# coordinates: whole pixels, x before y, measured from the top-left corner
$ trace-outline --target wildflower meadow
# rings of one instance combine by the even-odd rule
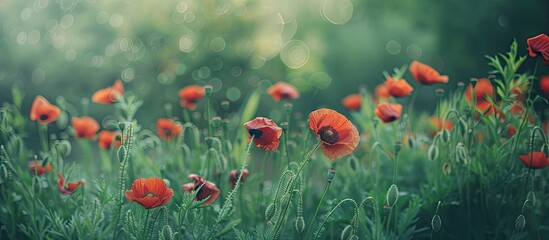
[[[0,239],[343,239],[549,239],[549,176],[549,122],[546,111],[549,97],[549,38],[545,32],[522,39],[503,39],[507,46],[496,53],[487,53],[483,60],[489,71],[469,73],[475,78],[456,79],[435,62],[416,58],[393,64],[396,68],[379,72],[374,86],[360,85],[337,101],[331,101],[329,85],[324,93],[330,101],[318,103],[310,98],[317,93],[281,77],[241,92],[230,88],[226,94],[216,81],[195,81],[172,75],[174,84],[157,91],[146,92],[124,72],[121,78],[98,79],[102,68],[87,72],[89,78],[102,83],[102,87],[91,87],[78,81],[68,82],[59,88],[82,84],[82,97],[67,90],[67,97],[53,89],[38,89],[36,94],[19,83],[1,91],[6,97],[0,108]],[[430,106],[422,100],[427,94],[434,100]],[[231,72],[238,78],[242,69],[232,67]],[[342,84],[335,77],[331,86]],[[292,70],[300,67],[286,64]]]

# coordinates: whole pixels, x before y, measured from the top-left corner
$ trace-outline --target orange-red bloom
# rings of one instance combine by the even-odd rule
[[[249,131],[250,137],[254,136],[253,140],[257,147],[259,147],[266,151],[273,151],[277,149],[279,145],[279,139],[282,134],[282,130],[273,120],[266,118],[262,117],[258,117],[244,124],[245,128]]]
[[[541,35],[527,39],[528,50],[531,57],[536,57],[538,53],[541,54],[544,64],[549,66],[549,37],[545,34],[539,34]]]
[[[118,98],[124,95],[124,88],[123,84],[121,80],[116,80],[112,87],[110,87],[96,91],[92,96],[92,102],[100,104],[111,104],[117,101]]]
[[[487,111],[486,115],[492,114],[495,110],[492,103],[488,102],[487,96],[492,97],[493,95],[493,88],[491,83],[489,79],[485,78],[482,78],[477,81],[475,88],[475,101],[476,109],[481,112]],[[471,103],[472,99],[472,92],[473,88],[472,85],[468,85],[468,86],[464,93],[464,96],[467,102]]]
[[[96,133],[99,129],[100,127],[98,123],[95,119],[91,117],[86,116],[84,117],[72,117],[72,119],[71,120],[75,135],[78,138],[82,138],[95,139],[96,135]]]
[[[392,122],[396,120],[400,119],[402,111],[402,105],[398,104],[386,103],[379,103],[374,111],[376,114],[383,122],[388,123]]]
[[[183,190],[187,192],[191,192],[196,190],[200,188],[200,189],[196,194],[195,200],[198,201],[205,199],[209,197],[202,205],[207,205],[212,203],[219,197],[220,191],[214,183],[207,181],[199,175],[195,174],[189,174],[187,178],[193,180],[193,183],[184,184],[182,187]]]
[[[362,103],[362,96],[359,94],[353,94],[346,96],[342,101],[342,105],[347,109],[356,111],[360,110]]]
[[[114,141],[115,147],[120,147],[121,143],[121,134],[116,132],[112,132],[107,130],[104,130],[99,133],[99,139],[98,141],[99,147],[105,149],[110,148],[112,147]]]
[[[238,170],[231,170],[229,176],[229,183],[231,187],[235,187],[239,176],[241,172],[239,168]],[[249,174],[249,173],[248,169],[244,169],[244,171],[242,171],[242,176],[240,182],[240,184],[243,184]]]
[[[179,136],[182,131],[182,126],[171,119],[161,118],[157,120],[157,132],[160,138],[166,139],[166,140],[170,141],[175,137]]]
[[[277,82],[277,83],[268,88],[267,92],[275,101],[279,101],[283,99],[295,99],[299,98],[300,95],[297,89],[292,85],[288,83],[284,82]]]
[[[375,89],[375,94],[377,102],[378,101],[381,99],[386,99],[390,97],[391,95],[389,92],[389,88],[385,83],[381,83],[383,84],[379,84]]]
[[[33,174],[39,176],[51,171],[52,169],[52,165],[48,163],[46,166],[43,166],[43,164],[41,160],[33,160],[28,163],[28,170]]]
[[[30,112],[30,119],[33,121],[37,121],[42,124],[48,124],[54,121],[60,116],[61,110],[57,107],[49,103],[47,99],[38,94],[35,98],[32,104]]]
[[[409,95],[413,92],[413,88],[406,80],[402,79],[395,79],[391,77],[387,77],[385,84],[388,88],[389,89],[389,93],[391,96],[399,98],[400,97],[404,97]]]
[[[129,201],[138,203],[147,209],[155,208],[166,204],[170,200],[174,193],[172,189],[167,187],[166,183],[162,179],[155,177],[151,178],[139,178],[134,181],[132,185],[131,190],[126,190],[125,195],[128,200]]]
[[[444,119],[442,119],[438,117],[431,117],[430,120],[430,122],[432,126],[435,131],[433,132],[437,132],[441,130],[442,130],[443,126]],[[453,128],[453,124],[451,120],[447,119],[445,123],[444,124],[444,129],[448,130],[449,131]]]
[[[540,77],[539,85],[541,94],[547,98],[549,97],[549,75],[545,75]]]
[[[58,180],[57,187],[61,194],[66,195],[73,193],[81,184],[84,184],[87,183],[83,180],[79,180],[78,182],[67,182],[67,184],[65,187],[65,181],[61,173],[58,173],[57,176],[58,176]]]
[[[201,98],[205,96],[205,92],[204,87],[196,85],[190,85],[180,89],[178,93],[180,98],[181,98],[180,104],[181,106],[190,110],[195,110],[196,108],[196,102],[200,100]]]
[[[538,169],[545,168],[548,164],[549,166],[549,158],[547,158],[545,153],[543,152],[531,152],[526,155],[522,155],[518,157],[523,163],[526,167],[534,169]],[[530,162],[530,158],[532,158],[531,164]]]
[[[355,126],[344,116],[336,111],[330,109],[322,108],[309,113],[309,127],[322,142],[321,149],[326,156],[332,160],[348,155],[357,147],[360,139],[359,134]]]
[[[410,71],[413,76],[415,80],[422,84],[429,85],[435,84],[438,83],[448,83],[449,80],[447,75],[440,75],[435,69],[428,65],[422,63],[418,61],[413,61],[410,65]]]

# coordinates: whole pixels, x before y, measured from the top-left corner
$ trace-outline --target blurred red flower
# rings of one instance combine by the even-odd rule
[[[67,184],[65,187],[65,181],[61,173],[58,173],[57,176],[58,176],[58,180],[57,187],[61,194],[65,195],[72,194],[81,184],[85,184],[86,183],[84,180],[80,180],[76,182],[67,182]]]
[[[299,98],[300,95],[297,89],[292,85],[288,83],[280,81],[273,85],[267,89],[268,94],[276,101],[279,101],[283,99],[295,99]]]
[[[229,174],[229,183],[231,187],[235,187],[239,176],[241,172],[239,168],[238,170],[231,170]],[[243,184],[249,174],[249,173],[248,169],[244,169],[244,171],[242,171],[242,178],[241,176],[240,184]]]
[[[332,109],[321,108],[310,113],[309,116],[309,127],[322,142],[321,148],[324,154],[325,155],[332,160],[348,155],[356,148],[360,140],[359,134],[355,126],[343,115]]]
[[[539,85],[540,91],[543,96],[547,98],[549,98],[549,75],[545,75],[540,77]]]
[[[132,185],[131,190],[126,190],[125,195],[128,200],[129,201],[138,203],[147,209],[159,207],[164,205],[170,200],[174,193],[172,189],[167,187],[166,183],[160,178],[153,177],[151,178],[139,178],[134,181]]]
[[[195,110],[196,108],[196,102],[200,100],[201,98],[205,96],[205,92],[204,87],[197,85],[190,85],[180,89],[178,93],[180,98],[181,98],[180,104],[181,106],[190,110]]]
[[[353,111],[357,111],[360,110],[362,103],[362,96],[359,94],[351,94],[347,96],[342,100],[342,105],[346,108]]]
[[[119,133],[106,130],[104,130],[99,133],[99,139],[98,141],[99,147],[104,149],[111,148],[114,142],[116,148],[120,147],[121,143],[121,134]]]
[[[157,120],[157,132],[160,138],[170,141],[175,137],[178,137],[182,131],[182,127],[181,124],[175,122],[174,120],[165,118],[161,118]]]
[[[201,205],[208,205],[214,202],[218,198],[220,191],[214,183],[207,181],[199,175],[195,174],[189,174],[187,178],[193,180],[193,183],[189,183],[182,185],[182,189],[187,192],[191,192],[196,190],[200,188],[196,195],[195,200],[198,201],[205,199],[208,197],[210,198]]]
[[[548,164],[549,166],[549,159],[544,152],[531,152],[526,155],[522,155],[518,157],[523,163],[526,167],[534,169],[538,169],[545,168]],[[530,162],[530,158],[532,158],[531,165]]]
[[[96,132],[98,131],[100,127],[98,123],[94,118],[86,116],[82,117],[72,117],[71,121],[74,132],[76,138],[87,138],[92,140],[96,138]]]
[[[402,111],[402,105],[398,104],[386,103],[379,103],[374,111],[376,114],[383,122],[388,123],[392,122],[396,120],[400,119]]]
[[[415,80],[422,84],[427,85],[432,85],[438,83],[448,83],[449,80],[447,75],[440,75],[435,69],[428,65],[422,63],[418,61],[413,61],[410,65],[410,71],[413,76]]]
[[[477,81],[475,88],[475,105],[477,110],[481,112],[486,112],[485,116],[486,115],[492,114],[495,110],[492,103],[488,102],[487,96],[492,97],[493,95],[493,87],[489,79],[485,78],[482,78]],[[470,83],[464,92],[464,96],[467,102],[470,103],[472,102],[472,95],[473,87]]]
[[[406,80],[402,79],[395,79],[391,77],[387,77],[385,84],[388,88],[389,89],[389,93],[391,96],[399,98],[400,97],[404,97],[409,95],[413,92],[413,88]]]
[[[61,110],[57,107],[49,103],[47,99],[38,94],[35,98],[32,104],[30,112],[30,119],[33,121],[37,121],[41,124],[48,124],[54,121],[60,116]]]
[[[121,80],[116,80],[114,84],[110,87],[96,91],[92,96],[92,102],[100,104],[111,104],[117,101],[118,98],[124,95],[124,88],[123,84]]]
[[[33,174],[39,176],[51,171],[52,169],[52,165],[48,163],[46,166],[43,166],[43,164],[42,160],[33,160],[28,163],[28,170]]]
[[[279,145],[279,139],[282,134],[282,130],[273,120],[266,118],[262,117],[258,117],[248,122],[244,123],[245,128],[247,129],[250,136],[254,136],[253,140],[257,147],[259,147],[266,151],[273,151],[277,149]]]
[[[540,35],[527,39],[528,50],[531,57],[535,57],[538,55],[536,54],[541,54],[543,61],[544,65],[548,65],[549,67],[549,37],[545,34],[540,34]]]

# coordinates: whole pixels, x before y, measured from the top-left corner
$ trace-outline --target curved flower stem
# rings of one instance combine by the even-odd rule
[[[309,234],[313,226],[314,221],[316,218],[322,204],[328,191],[332,181],[330,180],[329,180],[327,185],[321,198],[318,204],[312,219],[311,219],[306,235],[304,239],[308,239]]]
[[[328,213],[328,214],[324,219],[318,229],[313,236],[313,239],[315,239],[319,237],[318,235],[324,226],[327,221],[335,211],[341,205],[349,200],[354,206],[356,210],[358,207],[357,203],[353,199],[347,198],[342,200]]]
[[[317,144],[315,144],[311,150],[307,153],[303,159],[301,164],[296,174],[296,176],[300,176],[301,172],[302,172],[305,165],[309,162],[310,162],[311,157],[314,152],[322,145],[322,142],[320,141],[318,141]]]

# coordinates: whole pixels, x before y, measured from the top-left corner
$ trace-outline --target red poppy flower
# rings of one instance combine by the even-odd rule
[[[477,81],[475,88],[475,101],[476,109],[481,112],[487,111],[486,115],[492,114],[495,110],[491,103],[487,100],[487,96],[493,96],[493,87],[489,79],[485,78],[482,78]],[[469,84],[464,93],[464,97],[469,104],[472,100],[472,93],[473,87]]]
[[[295,99],[299,98],[300,95],[297,89],[292,85],[288,83],[284,82],[277,82],[277,83],[268,88],[267,92],[275,101],[279,101],[283,99]]]
[[[80,180],[77,182],[67,182],[67,184],[65,187],[65,182],[63,177],[60,172],[56,175],[58,176],[58,180],[57,187],[61,194],[65,195],[72,194],[81,184],[85,184],[86,183],[84,180]]]
[[[540,77],[539,85],[541,94],[547,98],[549,97],[549,75],[545,75]]]
[[[402,105],[398,104],[386,103],[379,103],[374,111],[376,114],[383,122],[388,123],[392,122],[396,120],[400,119],[402,111]]]
[[[32,104],[30,114],[30,119],[33,121],[37,121],[42,124],[48,124],[54,121],[60,116],[61,110],[57,107],[49,103],[47,99],[39,95],[35,97],[35,98]]]
[[[207,181],[199,175],[195,174],[189,174],[187,178],[193,180],[193,183],[184,184],[182,187],[183,190],[187,192],[191,192],[196,190],[200,188],[196,195],[195,200],[198,201],[205,199],[208,197],[210,198],[201,205],[208,205],[214,202],[218,198],[220,191],[214,183]]]
[[[179,136],[182,131],[182,126],[171,119],[161,118],[157,120],[157,132],[160,138],[170,141],[175,137]]]
[[[394,97],[404,97],[409,95],[413,92],[413,88],[406,80],[402,79],[395,79],[391,77],[387,77],[385,84],[388,88],[389,90],[389,94]]]
[[[123,84],[121,80],[116,80],[112,87],[110,87],[96,91],[92,96],[92,102],[100,104],[111,104],[117,101],[118,98],[124,95],[124,88]]]
[[[539,34],[541,35],[527,39],[528,50],[531,57],[536,57],[538,53],[541,54],[544,64],[549,66],[549,37],[545,34]]]
[[[195,110],[196,108],[196,102],[205,96],[205,92],[204,87],[196,85],[190,85],[180,89],[178,93],[180,98],[181,98],[180,104],[181,106],[190,110]]]
[[[545,153],[543,152],[531,152],[526,155],[522,155],[518,157],[523,163],[526,167],[534,169],[538,169],[545,168],[548,164],[549,166],[549,158],[547,158]],[[531,165],[530,162],[530,158],[532,158]]]
[[[435,69],[428,65],[422,63],[418,61],[413,61],[410,65],[410,71],[413,76],[415,80],[422,84],[428,85],[432,85],[438,83],[448,83],[449,80],[447,75],[440,75]]]
[[[513,96],[515,100],[521,101],[525,100],[527,96],[526,96],[528,88],[528,81],[526,81],[522,83],[519,85],[517,85],[517,80],[513,80],[513,85],[515,85],[511,90],[512,96]]]
[[[167,187],[166,183],[162,179],[155,177],[151,178],[139,178],[134,181],[132,185],[131,190],[126,190],[125,195],[128,200],[129,201],[138,203],[147,209],[155,208],[161,206],[165,205],[171,198],[174,194],[173,189]]]
[[[238,170],[231,170],[229,176],[229,183],[231,187],[235,187],[236,185],[236,183],[240,174],[240,169]],[[242,171],[242,176],[240,182],[240,184],[243,184],[249,174],[249,173],[248,169],[244,169],[243,173]]]
[[[346,96],[342,101],[342,105],[346,108],[350,110],[356,111],[360,110],[362,103],[362,96],[359,94],[353,94]]]
[[[245,123],[244,124],[250,135],[250,139],[252,135],[255,136],[253,140],[257,147],[259,147],[266,151],[273,151],[277,149],[279,145],[279,139],[282,134],[282,129],[272,120],[267,118],[261,117],[254,118],[255,119]]]
[[[384,83],[380,84],[375,88],[375,95],[378,102],[381,99],[386,99],[390,97],[391,95],[389,92],[389,87]]]
[[[84,117],[72,117],[72,119],[71,120],[75,135],[78,138],[82,138],[95,139],[96,135],[96,133],[99,129],[100,127],[97,121],[93,118],[86,116]]]
[[[47,164],[46,166],[41,165],[43,164],[41,160],[33,160],[28,163],[28,170],[33,174],[39,176],[51,171],[52,170],[52,166],[51,164]]]
[[[435,133],[442,130],[444,119],[442,119],[438,117],[432,117],[431,116],[430,121],[432,127],[432,131],[429,132],[431,136],[437,134]],[[449,131],[453,128],[453,124],[451,120],[447,119],[444,125],[444,129],[448,130]]]
[[[343,115],[331,109],[322,108],[309,113],[309,127],[322,142],[321,148],[324,154],[325,155],[332,160],[348,155],[357,147],[360,139],[359,134],[355,126]]]
[[[115,143],[115,147],[120,147],[121,143],[121,134],[116,132],[112,132],[107,130],[104,130],[99,133],[99,139],[98,141],[99,147],[104,149],[111,148],[114,140]]]

